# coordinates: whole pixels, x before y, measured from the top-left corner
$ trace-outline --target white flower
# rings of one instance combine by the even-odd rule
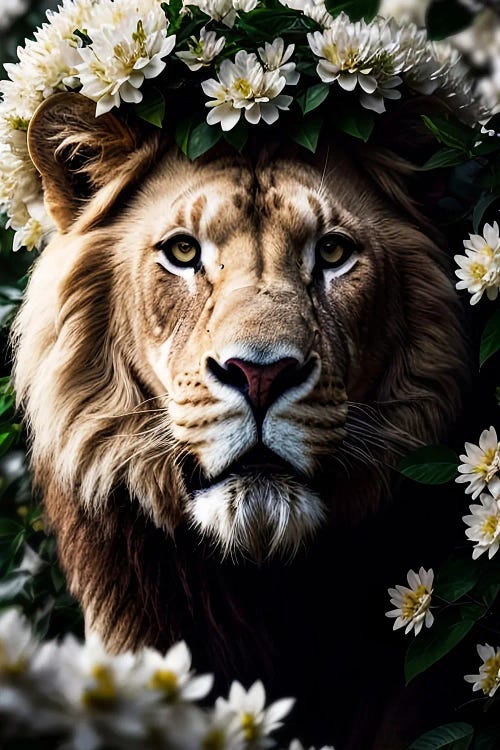
[[[248,12],[255,9],[259,5],[259,0],[232,0],[233,6],[237,11]]]
[[[470,301],[472,305],[477,303],[485,291],[488,299],[493,300],[497,298],[500,286],[500,236],[498,223],[494,221],[493,225],[485,224],[482,235],[470,234],[470,240],[464,240],[465,256],[456,255],[455,260],[459,267],[455,272],[460,280],[456,285],[457,289],[467,289],[472,296]]]
[[[188,41],[189,50],[177,52],[176,56],[184,62],[192,71],[196,71],[210,64],[220,53],[224,47],[225,43],[225,37],[218,38],[216,33],[212,31],[207,31],[204,26],[201,30],[199,39],[193,36]]]
[[[66,716],[72,733],[71,747],[79,749],[88,745],[97,746],[97,738],[112,736],[139,743],[145,740],[147,735],[147,715],[156,698],[152,691],[145,691],[137,678],[139,657],[129,652],[113,656],[106,651],[99,636],[91,634],[83,645],[71,636],[67,636],[60,646],[58,654],[58,681],[53,697],[61,705],[61,713]]]
[[[359,86],[361,90],[360,101],[365,108],[380,112],[385,111],[384,98],[396,99],[401,97],[401,93],[395,89],[402,83],[402,79],[398,74],[406,68],[406,56],[395,38],[396,27],[392,23],[375,21],[371,24],[361,21],[351,23],[343,11],[324,32],[315,32],[307,35],[311,51],[320,58],[316,71],[324,83],[337,83],[345,90],[352,91]]]
[[[296,70],[296,66],[294,62],[289,62],[296,46],[290,43],[285,50],[284,42],[282,38],[276,38],[272,44],[265,42],[265,47],[258,49],[259,56],[266,70],[273,71],[277,70],[280,75],[284,77],[288,85],[294,85],[298,83],[300,75]]]
[[[184,0],[185,5],[193,5],[198,7],[207,15],[214,20],[222,22],[225,25],[230,28],[234,26],[236,15],[236,9],[233,4],[232,0]]]
[[[334,18],[327,10],[324,0],[280,0],[281,3],[287,7],[301,12],[305,15],[311,18],[324,28],[330,27],[334,22]]]
[[[382,0],[379,11],[380,15],[387,18],[394,18],[400,22],[413,22],[421,26],[425,25],[425,16],[427,9],[430,4],[430,0]]]
[[[500,500],[498,500],[488,494],[485,493],[480,495],[480,500],[481,504],[473,504],[468,507],[472,515],[464,516],[463,520],[469,528],[466,531],[466,536],[472,541],[476,543],[472,555],[473,559],[477,559],[484,552],[488,551],[488,558],[491,559],[496,553],[500,546]]]
[[[29,0],[3,0],[2,7],[2,12],[0,16],[0,30],[8,29],[11,23],[18,17],[25,13],[28,8]]]
[[[472,495],[472,499],[476,499],[485,487],[490,488],[490,485],[497,485],[500,474],[500,445],[495,428],[493,426],[481,433],[478,446],[471,443],[465,443],[466,454],[459,456],[462,463],[458,468],[460,475],[454,480],[458,483],[469,483],[464,493]]]
[[[241,50],[236,54],[235,61],[223,60],[219,72],[219,80],[210,79],[202,83],[203,92],[211,98],[205,105],[212,109],[207,116],[207,122],[212,125],[220,123],[223,131],[228,131],[236,125],[243,109],[247,121],[252,124],[258,123],[261,118],[268,124],[274,123],[278,118],[280,109],[288,109],[293,97],[280,94],[286,83],[286,79],[276,70],[267,72],[260,63],[255,54]]]
[[[82,86],[81,93],[97,103],[96,114],[98,116],[120,105],[121,100],[128,103],[140,103],[144,96],[140,90],[145,79],[156,78],[166,67],[165,59],[175,47],[175,35],[167,36],[167,19],[160,4],[151,0],[138,11],[137,0],[102,0],[87,32],[92,40],[92,45],[78,49],[83,62],[75,67]]]
[[[234,681],[231,686],[228,699],[218,698],[216,702],[215,717],[220,720],[229,720],[229,726],[236,732],[241,732],[246,742],[256,749],[270,747],[274,743],[268,738],[271,733],[282,726],[282,720],[291,710],[295,701],[289,698],[279,700],[266,707],[266,698],[264,686],[260,681],[255,682],[247,692],[238,681]]]
[[[205,675],[195,676],[191,668],[191,653],[184,642],[180,642],[169,649],[165,656],[152,649],[144,649],[138,673],[138,679],[151,690],[159,694],[163,702],[177,703],[201,700],[211,691],[213,683],[213,675]]]
[[[393,628],[394,630],[405,627],[405,635],[414,629],[416,636],[421,631],[424,623],[428,629],[433,624],[434,618],[430,610],[431,599],[434,576],[432,568],[426,571],[422,566],[417,574],[411,569],[407,575],[409,587],[398,585],[394,588],[388,590],[391,603],[397,608],[386,613],[386,617],[396,617]]]
[[[6,676],[23,674],[29,667],[37,648],[38,643],[26,618],[16,609],[10,609],[0,615],[0,681]]]
[[[495,648],[487,644],[483,645],[477,645],[477,651],[483,662],[479,669],[479,674],[475,675],[466,675],[464,678],[466,682],[473,683],[473,691],[482,690],[486,696],[493,697],[500,685],[500,648]]]

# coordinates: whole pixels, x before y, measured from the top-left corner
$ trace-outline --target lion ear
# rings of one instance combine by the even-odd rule
[[[132,127],[123,120],[109,113],[96,117],[95,113],[96,105],[90,99],[74,93],[62,93],[52,96],[39,106],[31,122],[28,132],[28,146],[30,156],[42,179],[46,207],[61,232],[67,232],[79,217],[85,218],[86,229],[99,223],[126,188],[134,184],[152,163],[158,151],[158,138],[145,138],[143,129]]]

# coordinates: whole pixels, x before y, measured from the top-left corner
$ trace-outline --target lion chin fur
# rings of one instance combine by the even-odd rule
[[[13,332],[16,390],[28,426],[35,489],[41,493],[71,590],[82,604],[88,627],[99,631],[112,651],[151,645],[162,649],[181,637],[191,642],[199,665],[228,678],[248,666],[247,677],[267,677],[275,688],[277,664],[299,692],[306,688],[276,651],[282,641],[289,653],[302,631],[316,641],[313,624],[317,622],[329,649],[351,636],[350,628],[323,612],[325,585],[354,597],[344,571],[358,569],[349,547],[359,532],[363,549],[380,556],[378,511],[388,503],[396,462],[416,446],[445,437],[459,410],[468,364],[460,312],[444,251],[408,196],[409,168],[386,154],[358,161],[333,143],[317,163],[279,148],[251,156],[222,152],[192,163],[156,137],[144,138],[107,115],[96,119],[90,102],[72,94],[48,102],[30,129],[30,154],[43,179],[46,203],[59,230],[36,263]],[[277,361],[295,361],[302,377],[271,403],[260,425],[243,389],[228,384],[224,362],[249,360],[263,367]],[[315,238],[340,227],[357,249],[345,271],[315,269]],[[172,268],[161,247],[174,230],[204,238],[202,270]],[[233,469],[255,447],[272,452],[280,471]],[[220,361],[218,380],[209,362]]]
[[[320,497],[315,493],[289,476],[280,477],[258,474],[243,476],[233,476],[206,489],[194,493],[188,504],[188,513],[195,531],[212,539],[220,546],[223,556],[237,558],[238,554],[243,554],[258,562],[277,553],[284,557],[293,558],[301,545],[314,535],[327,516]]]

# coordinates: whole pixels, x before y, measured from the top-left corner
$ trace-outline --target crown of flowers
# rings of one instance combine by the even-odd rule
[[[57,91],[76,91],[96,102],[96,116],[124,106],[134,109],[140,118],[160,128],[165,121],[175,134],[177,144],[191,158],[197,158],[223,138],[238,148],[243,147],[252,126],[269,127],[281,119],[292,139],[314,152],[324,122],[367,141],[377,118],[398,99],[418,94],[437,96],[448,101],[458,117],[466,121],[477,115],[477,104],[458,53],[449,47],[427,41],[426,32],[413,24],[399,25],[392,19],[352,20],[343,12],[336,15],[334,0],[68,0],[64,0],[57,12],[47,11],[48,20],[18,52],[19,63],[5,65],[9,80],[0,82],[0,208],[8,214],[10,226],[17,231],[13,247],[39,247],[53,226],[43,207],[41,183],[27,152],[27,129],[36,110],[42,101]]]

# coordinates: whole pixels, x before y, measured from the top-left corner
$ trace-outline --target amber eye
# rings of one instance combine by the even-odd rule
[[[188,235],[176,235],[163,242],[158,246],[166,258],[172,265],[182,268],[196,268],[199,266],[201,257],[201,249],[197,240]]]
[[[351,257],[356,250],[356,244],[347,236],[337,232],[333,232],[326,235],[319,240],[316,246],[316,267],[323,269],[337,269],[344,265]]]

